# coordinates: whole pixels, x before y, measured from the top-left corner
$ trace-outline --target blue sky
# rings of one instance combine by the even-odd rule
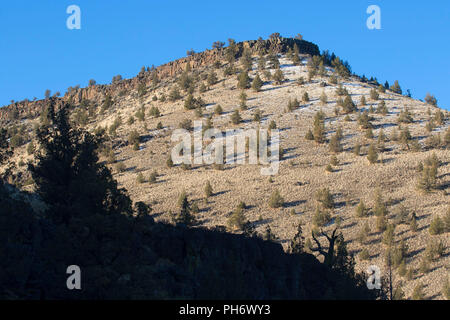
[[[286,37],[293,37],[298,33],[303,34],[304,39],[318,44],[321,50],[328,49],[348,61],[357,74],[376,77],[381,82],[398,80],[404,90],[410,89],[413,97],[423,99],[427,92],[434,94],[442,108],[450,109],[450,0],[417,1],[395,0],[370,1],[360,0],[332,1],[206,1],[70,0],[51,0],[29,1],[2,1],[0,8],[0,59],[1,63],[0,80],[0,105],[9,104],[10,100],[42,98],[46,89],[63,93],[71,86],[79,85],[86,86],[91,77],[99,83],[109,83],[114,75],[120,74],[126,78],[136,75],[142,66],[159,65],[186,55],[186,50],[192,48],[197,52],[211,47],[212,42],[232,38],[240,41],[267,37],[275,31]],[[66,28],[67,7],[74,4],[81,8],[81,30],[70,30]],[[370,30],[366,27],[367,7],[373,4],[381,8],[381,30]]]

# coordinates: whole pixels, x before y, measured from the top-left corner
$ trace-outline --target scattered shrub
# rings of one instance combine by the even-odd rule
[[[269,207],[274,208],[279,208],[283,206],[284,204],[284,200],[280,193],[278,189],[277,189],[273,191],[269,199]]]

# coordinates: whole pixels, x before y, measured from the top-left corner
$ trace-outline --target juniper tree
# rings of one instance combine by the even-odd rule
[[[378,232],[382,232],[386,230],[387,224],[387,220],[385,216],[379,215],[381,216],[377,216],[376,221],[376,228]]]
[[[278,189],[275,189],[272,193],[269,199],[269,207],[274,208],[279,208],[283,206],[284,204],[284,200],[280,193]]]
[[[410,112],[406,106],[399,114],[397,119],[398,123],[411,123],[413,122],[413,118]]]
[[[205,186],[205,190],[204,188],[205,193],[205,197],[208,198],[212,196],[213,192],[213,191],[210,181],[208,180]]]
[[[412,296],[411,295],[412,300],[424,300],[425,298],[425,296],[423,292],[423,284],[419,283],[414,287],[413,291]]]
[[[280,65],[280,63],[277,54],[270,52],[268,56],[269,61],[272,69],[279,69]]]
[[[343,148],[341,144],[341,140],[338,135],[337,133],[331,137],[329,144],[329,148],[331,152],[335,153],[339,153],[343,151]]]
[[[423,168],[423,169],[419,177],[417,185],[418,189],[419,189],[425,192],[429,192],[432,190],[437,188],[437,180],[438,166],[435,164],[426,164]]]
[[[131,131],[128,137],[128,141],[129,145],[132,145],[139,144],[140,140],[140,136],[138,132],[136,130],[132,130],[134,131]]]
[[[368,234],[368,232],[365,232],[368,226],[366,223],[366,225],[361,227],[358,232],[356,238],[358,242],[362,245],[366,242]]]
[[[358,123],[362,129],[368,129],[373,127],[371,121],[373,118],[369,116],[369,115],[366,109],[361,115],[360,113],[357,119]]]
[[[236,125],[240,123],[242,119],[240,115],[238,110],[236,109],[231,116],[231,122]]]
[[[270,120],[272,121],[270,122],[268,128],[269,130],[273,130],[277,128],[276,122],[274,120]]]
[[[409,224],[410,230],[413,232],[417,232],[418,230],[417,218],[415,212],[413,212],[410,219]]]
[[[175,215],[173,220],[177,225],[190,226],[194,225],[196,223],[196,219],[194,215],[191,214],[191,208],[185,191],[183,191],[180,195],[179,199],[178,200],[178,204],[180,208],[180,211]]]
[[[348,95],[348,91],[341,85],[343,84],[339,84],[339,85],[336,89],[336,95],[339,96],[343,96]]]
[[[246,95],[245,91],[241,91],[239,98],[240,100],[240,106],[241,110],[246,110],[247,108],[246,104],[247,98],[247,93]]]
[[[445,118],[445,117],[442,111],[441,110],[437,110],[434,116],[434,120],[437,125],[439,125],[439,126],[444,124]]]
[[[258,59],[258,70],[260,71],[264,71],[266,68],[266,60],[264,56],[262,55],[260,55]]]
[[[367,217],[368,215],[368,209],[365,205],[364,201],[362,200],[361,200],[356,209],[356,217],[360,218]]]
[[[434,95],[430,95],[430,93],[427,93],[426,97],[425,98],[425,102],[428,104],[435,106],[437,106],[437,100]]]
[[[325,142],[325,129],[323,113],[322,114],[320,111],[315,114],[314,121],[313,135],[316,142],[320,144]]]
[[[329,209],[333,209],[335,205],[334,203],[333,196],[328,188],[324,188],[318,190],[315,195],[316,201],[318,201],[324,208]]]
[[[387,225],[386,229],[383,234],[382,243],[388,246],[392,246],[394,242],[395,238],[395,226],[392,224],[388,224],[390,225]]]
[[[149,177],[148,181],[151,185],[152,184],[156,183],[158,176],[158,174],[156,170],[153,170]]]
[[[302,225],[300,222],[297,227],[297,231],[295,235],[291,241],[289,248],[289,252],[292,254],[300,254],[304,252],[305,240],[303,236]]]
[[[375,144],[371,144],[368,151],[367,159],[369,160],[370,164],[373,164],[377,162],[378,158],[378,153],[374,145]]]
[[[395,80],[394,84],[390,87],[390,90],[394,92],[394,93],[401,94],[402,94],[402,90],[399,84],[398,80]]]
[[[292,59],[292,63],[296,66],[300,65],[301,62],[299,56],[299,49],[297,45],[298,44],[294,44],[294,49]]]
[[[258,73],[253,80],[252,84],[252,88],[255,92],[259,92],[260,91],[263,84],[263,82],[260,77]]]
[[[299,107],[299,103],[297,99],[291,100],[291,98],[289,98],[288,105],[287,107],[288,111],[292,112],[293,111],[297,108]]]
[[[212,46],[213,49],[222,49],[225,45],[225,43],[220,41],[215,41]]]
[[[262,115],[261,111],[258,109],[256,109],[254,115],[253,121],[260,123],[259,122],[261,121]]]
[[[173,102],[181,98],[181,95],[179,91],[178,86],[173,86],[170,92],[169,93],[169,97],[168,95],[169,101]]]
[[[376,112],[379,114],[386,115],[388,112],[388,108],[387,110],[386,104],[384,100],[383,100],[378,104]]]
[[[303,86],[305,83],[305,81],[303,77],[299,77],[296,81],[296,84],[299,86]]]
[[[370,94],[370,98],[375,101],[379,99],[379,94],[376,89],[371,89]]]
[[[385,151],[385,147],[386,135],[385,137],[384,133],[382,128],[379,133],[378,139],[377,142],[377,147],[380,153]]]
[[[376,188],[374,196],[374,214],[377,216],[386,216],[388,212],[386,204],[383,198],[382,192],[380,188]]]
[[[137,176],[137,177],[136,181],[141,184],[145,182],[144,176],[143,176],[142,172],[139,172]]]
[[[347,95],[344,100],[343,109],[344,113],[351,113],[357,110],[356,106],[352,99],[351,99],[350,95]]]
[[[430,262],[436,261],[444,255],[446,248],[444,244],[440,239],[439,241],[436,239],[432,239],[428,241],[424,254],[425,258]]]
[[[430,224],[429,229],[429,233],[432,235],[438,235],[443,233],[445,229],[445,225],[440,217],[435,217]]]
[[[333,156],[332,157],[330,163],[331,165],[335,166],[339,165],[339,161],[335,155]]]
[[[364,95],[361,97],[360,104],[360,106],[365,106],[366,104],[366,99]]]
[[[241,60],[242,66],[244,70],[248,70],[247,71],[252,69],[252,60],[250,51],[246,48],[245,48],[242,55]]]
[[[274,241],[278,239],[278,237],[274,234],[273,233],[269,225],[267,225],[264,233],[262,237],[264,241]]]
[[[220,104],[216,106],[214,110],[214,113],[217,115],[221,115],[223,112],[223,110]]]
[[[331,221],[331,217],[330,213],[326,210],[323,209],[318,206],[317,206],[314,214],[312,220],[314,226],[318,227],[322,227],[329,223]]]
[[[247,71],[242,71],[238,76],[238,82],[237,87],[240,89],[246,89],[250,88],[250,79]]]
[[[247,221],[244,215],[244,210],[242,207],[238,206],[232,213],[228,219],[227,223],[228,227],[234,230],[242,230],[245,225]]]
[[[305,102],[309,102],[310,100],[308,92],[305,91],[302,97],[302,101]]]
[[[277,84],[279,85],[282,84],[284,80],[284,76],[280,68],[277,68],[274,74],[273,75],[273,79],[276,85]]]
[[[308,129],[307,134],[306,132],[305,139],[308,140],[314,140],[314,136],[311,130],[312,129]]]
[[[161,114],[158,108],[154,106],[152,107],[151,107],[150,111],[150,115],[153,117],[157,118],[160,117]]]
[[[50,122],[48,126],[40,128],[37,134],[40,149],[34,164],[29,164],[28,168],[36,185],[37,192],[41,200],[51,205],[48,214],[56,223],[67,223],[74,218],[97,214],[101,215],[116,214],[132,215],[131,201],[123,189],[119,189],[117,184],[108,168],[98,161],[97,148],[103,141],[102,137],[94,136],[78,128],[72,128],[68,120],[68,110],[72,107],[67,104],[63,105],[57,113],[54,112],[54,101],[50,101]]]

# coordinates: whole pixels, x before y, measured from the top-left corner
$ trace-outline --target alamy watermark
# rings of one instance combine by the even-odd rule
[[[66,25],[69,30],[77,29],[81,29],[81,10],[79,6],[75,5],[71,5],[67,7],[66,12],[66,13],[71,15],[66,19]]]
[[[381,272],[379,267],[375,265],[372,265],[368,267],[366,271],[369,276],[366,283],[369,290],[372,290],[377,289],[377,290],[381,289]]]
[[[66,273],[71,275],[67,278],[66,283],[66,285],[67,289],[72,290],[76,289],[77,290],[81,290],[81,270],[79,266],[77,265],[71,265],[67,267]]]
[[[177,129],[173,131],[171,138],[172,142],[178,142],[172,150],[171,157],[174,164],[193,164],[200,165],[204,164],[208,165],[215,164],[246,164],[246,152],[248,149],[248,163],[255,165],[259,164],[267,167],[260,168],[261,175],[274,175],[278,173],[279,169],[279,157],[280,159],[279,145],[280,135],[277,129],[270,130],[270,139],[268,136],[268,130],[264,129],[226,129],[225,134],[220,130],[212,127],[204,131],[202,121],[194,121],[194,129],[192,133],[184,129]],[[224,154],[224,145],[226,151]]]
[[[367,8],[366,13],[370,15],[366,21],[366,25],[369,30],[373,30],[375,29],[380,30],[381,28],[381,10],[379,6],[377,5],[371,5]]]

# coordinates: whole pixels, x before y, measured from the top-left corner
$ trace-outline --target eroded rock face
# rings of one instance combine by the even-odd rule
[[[62,98],[57,98],[56,108],[60,107],[64,102],[70,102],[76,105],[85,99],[98,104],[101,104],[107,94],[114,96],[125,90],[126,91],[137,88],[141,82],[148,86],[152,84],[152,77],[154,72],[160,80],[173,77],[185,70],[189,63],[191,70],[212,64],[216,61],[223,59],[225,54],[226,48],[208,50],[164,64],[152,70],[139,74],[131,79],[127,79],[108,85],[96,85],[83,88],[74,89],[70,92],[67,92]],[[245,48],[249,49],[252,54],[265,53],[271,51],[279,53],[285,53],[297,43],[300,54],[319,55],[320,53],[318,46],[313,43],[307,41],[283,37],[265,40],[254,40],[241,42],[236,44],[236,59],[241,57]],[[33,118],[37,117],[45,108],[47,104],[46,100],[31,101],[25,100],[4,107],[0,109],[0,123],[5,124],[12,119]]]

